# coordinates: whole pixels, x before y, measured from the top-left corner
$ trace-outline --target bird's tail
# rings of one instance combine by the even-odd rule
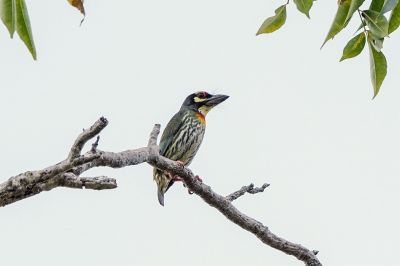
[[[155,181],[157,184],[157,192],[158,198],[160,205],[164,206],[164,195],[165,193],[172,184],[173,182],[168,176],[165,172],[156,168],[154,168],[153,173],[153,177]]]

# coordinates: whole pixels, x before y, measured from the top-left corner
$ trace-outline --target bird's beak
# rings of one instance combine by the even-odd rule
[[[212,97],[207,99],[204,104],[209,107],[213,107],[219,104],[229,98],[230,97],[226,95],[216,94],[218,95],[213,95]]]

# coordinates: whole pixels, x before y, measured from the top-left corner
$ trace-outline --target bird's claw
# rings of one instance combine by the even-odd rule
[[[182,182],[183,182],[183,181],[182,177],[181,177],[177,175],[173,176],[172,180],[176,182],[180,182],[178,181]]]
[[[188,189],[188,194],[192,195],[194,192],[192,190]],[[183,187],[187,188],[187,185],[184,183],[183,182]]]
[[[197,174],[194,178],[195,180],[200,182],[201,184],[203,182],[202,178],[200,178]]]
[[[194,177],[194,180],[199,181],[201,183],[204,181],[197,175]],[[188,193],[191,195],[195,193],[192,191],[193,190],[188,189]],[[183,183],[183,186],[186,188],[187,187],[185,183]]]
[[[180,165],[182,167],[186,166],[184,165],[186,164],[182,161],[178,160],[175,162]]]

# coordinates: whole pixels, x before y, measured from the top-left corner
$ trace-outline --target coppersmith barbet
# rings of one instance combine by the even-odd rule
[[[203,91],[188,95],[180,109],[171,119],[167,125],[162,135],[160,142],[160,155],[163,156],[187,166],[191,163],[199,148],[204,136],[206,124],[205,117],[211,109],[220,103],[226,100],[229,96],[223,95],[213,95]],[[159,203],[164,207],[164,194],[178,179],[171,174],[167,172],[154,168],[153,173],[153,177],[157,185],[157,191]]]

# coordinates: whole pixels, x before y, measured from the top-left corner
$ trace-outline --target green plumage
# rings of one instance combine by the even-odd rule
[[[226,95],[212,95],[206,92],[198,92],[190,95],[186,98],[179,111],[171,119],[167,125],[162,135],[160,142],[160,155],[175,161],[181,161],[186,167],[190,164],[197,152],[203,139],[205,131],[205,116],[212,108],[228,98]],[[159,203],[164,206],[164,193],[170,188],[174,182],[174,176],[167,172],[154,168],[153,172],[153,176],[158,188],[157,190]]]
[[[175,161],[182,161],[186,167],[190,164],[198,150],[202,141],[205,131],[205,123],[198,119],[198,115],[195,111],[185,108],[184,108],[174,115],[167,125],[162,135],[160,143],[160,155],[161,155]],[[154,171],[153,176],[158,186],[158,195],[161,206],[163,204],[163,195],[174,183],[170,174],[155,168]]]

